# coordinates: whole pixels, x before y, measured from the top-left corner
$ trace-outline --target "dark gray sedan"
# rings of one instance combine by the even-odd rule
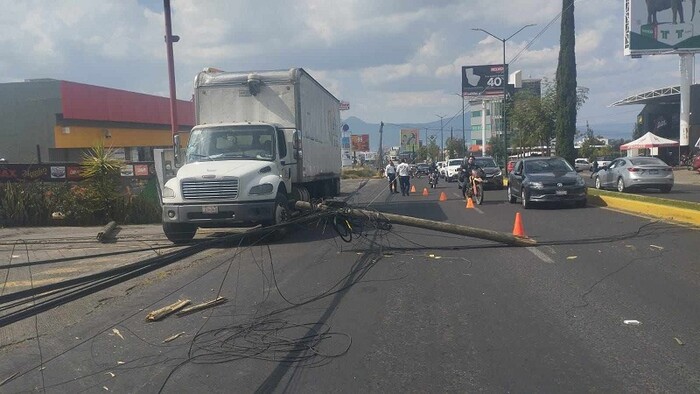
[[[674,180],[673,169],[660,159],[653,157],[637,156],[639,157],[627,157],[615,159],[608,166],[601,169],[594,175],[595,185],[597,189],[610,188],[614,188],[621,192],[634,188],[656,188],[666,193],[670,191],[674,184]]]
[[[533,157],[519,160],[515,165],[513,170],[508,176],[507,200],[511,203],[516,203],[519,197],[525,209],[531,208],[532,202],[570,202],[579,207],[585,207],[587,199],[587,189],[584,180],[568,162],[560,157]]]

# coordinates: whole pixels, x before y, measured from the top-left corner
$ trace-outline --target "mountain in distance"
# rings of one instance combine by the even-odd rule
[[[393,146],[399,146],[401,128],[419,128],[421,144],[426,138],[426,127],[428,136],[434,135],[439,146],[440,142],[440,120],[427,123],[407,123],[403,124],[384,122],[382,148],[387,149]],[[634,126],[634,120],[622,123],[608,123],[588,124],[596,136],[601,136],[610,139],[619,139],[632,140],[632,134]],[[379,148],[379,123],[368,123],[357,117],[352,116],[343,120],[342,124],[348,124],[350,134],[370,134],[370,150],[375,152]],[[462,138],[462,131],[461,116],[457,116],[451,119],[446,117],[443,121],[443,135],[445,142],[450,136],[450,127],[455,138]],[[467,142],[471,142],[470,119],[468,112],[465,117],[465,131]],[[586,129],[586,123],[577,125],[577,129],[583,133]]]

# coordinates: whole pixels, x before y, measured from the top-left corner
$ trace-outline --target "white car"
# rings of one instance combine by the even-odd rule
[[[575,168],[577,172],[585,171],[591,169],[591,164],[588,159],[584,158],[578,158],[576,159],[575,160]]]
[[[445,166],[446,162],[442,161],[436,163],[440,177],[445,178]]]
[[[447,161],[445,168],[446,178],[447,182],[451,182],[457,180],[460,169],[464,159],[451,159]]]

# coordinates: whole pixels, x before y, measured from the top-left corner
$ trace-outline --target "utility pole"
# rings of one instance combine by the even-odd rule
[[[464,94],[462,94],[462,135],[463,139],[462,144],[463,146],[464,156],[466,156],[466,148],[467,144],[466,144],[465,123],[465,103]]]
[[[380,170],[384,167],[383,164],[383,148],[382,144],[383,134],[383,128],[384,124],[383,121],[380,121],[379,138],[379,143],[378,158],[377,163],[378,161],[378,169]]]
[[[179,145],[177,109],[176,98],[176,90],[174,66],[173,51],[173,43],[179,41],[179,36],[172,36],[171,13],[170,0],[164,0],[165,30],[165,36],[169,81],[170,104],[171,120],[171,136],[175,152],[174,152],[176,160],[178,162],[179,154]]]
[[[507,94],[508,76],[506,60],[506,42],[523,30],[528,27],[535,26],[535,24],[527,24],[506,38],[499,37],[481,28],[471,28],[475,31],[481,31],[502,42],[503,62],[503,79],[502,84],[503,92],[502,90],[503,98],[501,112],[501,121],[503,132],[505,155],[504,164],[507,164],[508,160],[508,148],[506,122],[506,108]],[[507,165],[504,165],[504,167],[507,173]]]
[[[441,161],[445,161],[444,154],[444,144],[443,125],[443,118],[447,116],[448,115],[436,115],[438,114],[434,115],[440,118],[440,124],[441,144],[441,151],[439,157],[441,157]]]

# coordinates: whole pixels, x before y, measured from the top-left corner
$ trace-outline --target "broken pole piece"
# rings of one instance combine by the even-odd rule
[[[184,309],[177,313],[177,316],[180,317],[208,308],[225,303],[228,300],[224,297],[218,297],[218,298],[199,304],[188,307]]]
[[[146,318],[149,321],[156,321],[161,319],[181,309],[190,304],[191,300],[179,300],[172,304],[156,310],[149,313]]]
[[[489,240],[515,246],[534,246],[538,243],[533,239],[525,237],[517,237],[509,233],[500,232],[472,227],[454,224],[395,214],[359,209],[345,208],[340,211],[341,214],[357,218],[369,220],[387,220],[393,224],[398,224],[465,236],[481,239]],[[309,202],[297,201],[294,206],[300,210],[310,210],[314,209],[325,210],[329,210],[334,209],[323,205],[313,206]]]
[[[103,243],[112,238],[115,229],[116,229],[117,225],[115,221],[110,221],[97,235],[97,240]]]

